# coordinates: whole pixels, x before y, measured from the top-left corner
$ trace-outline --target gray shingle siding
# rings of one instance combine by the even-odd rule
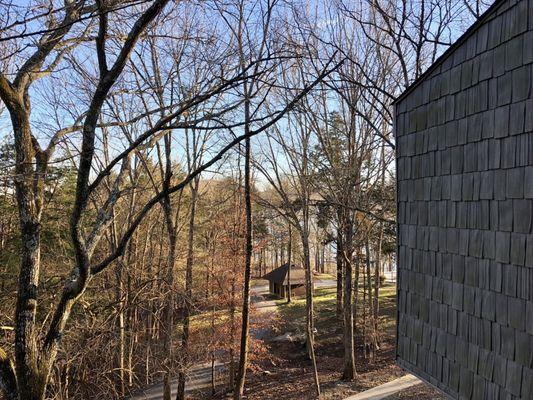
[[[457,399],[533,399],[533,36],[533,0],[509,0],[500,2],[476,29],[396,102],[395,131],[397,147],[398,211],[398,322],[397,359],[399,364]]]

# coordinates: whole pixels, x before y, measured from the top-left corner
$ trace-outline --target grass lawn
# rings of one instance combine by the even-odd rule
[[[314,278],[322,280],[336,280],[336,276],[332,274],[324,273],[319,273],[314,275]]]
[[[356,340],[356,362],[359,375],[355,382],[340,382],[343,362],[342,325],[336,314],[336,288],[319,288],[315,290],[314,297],[315,325],[317,332],[315,338],[317,363],[322,390],[322,399],[337,400],[389,381],[404,374],[394,363],[396,297],[396,289],[394,285],[387,284],[380,289],[380,319],[381,347],[372,361],[364,359],[361,330],[357,331]],[[313,399],[313,382],[311,365],[305,354],[305,345],[300,342],[270,342],[268,355],[258,369],[268,371],[266,375],[259,372],[251,374],[248,384],[247,399],[261,400],[266,399],[289,400]],[[273,329],[273,335],[281,335],[288,332],[302,336],[305,331],[305,297],[297,297],[288,305],[285,300],[278,300],[278,320]],[[360,305],[357,316],[359,328],[362,323],[362,308]],[[363,296],[361,291],[359,298],[361,304]]]
[[[317,330],[317,343],[319,344],[321,340],[330,339],[333,332],[338,330],[339,325],[336,314],[336,288],[319,288],[315,290],[314,297],[315,327]],[[299,331],[303,332],[305,328],[305,298],[302,296],[293,299],[290,304],[283,299],[277,301],[279,312],[284,322],[283,326],[286,331]],[[390,334],[395,334],[396,290],[396,286],[388,284],[380,288],[380,329]],[[358,314],[358,322],[362,323],[363,317],[361,307],[359,307]],[[362,301],[362,291],[359,295],[359,300]]]

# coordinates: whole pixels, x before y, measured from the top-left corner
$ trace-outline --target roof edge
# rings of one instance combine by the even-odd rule
[[[443,54],[442,54],[437,58],[433,64],[404,90],[391,104],[395,105],[403,100],[439,66],[459,47],[466,42],[467,39],[471,37],[474,32],[507,0],[497,0],[460,36]]]

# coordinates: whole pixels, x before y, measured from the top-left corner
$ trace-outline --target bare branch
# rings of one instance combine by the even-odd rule
[[[167,195],[181,190],[185,187],[197,176],[222,159],[225,154],[237,144],[249,137],[252,137],[268,129],[275,124],[297,105],[299,101],[303,98],[326,77],[341,66],[345,60],[343,60],[328,69],[334,58],[332,56],[321,74],[310,84],[290,101],[280,113],[269,122],[257,129],[251,131],[247,134],[241,135],[235,138],[225,146],[209,161],[203,164],[189,174],[178,184],[171,187],[167,191],[162,191],[155,196],[144,206],[135,219],[122,238],[115,252],[96,265],[91,268],[91,273],[96,274],[102,271],[112,262],[122,255],[130,238],[149,211]]]

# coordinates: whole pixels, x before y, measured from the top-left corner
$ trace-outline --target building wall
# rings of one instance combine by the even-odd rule
[[[304,284],[300,284],[298,285],[291,285],[292,287],[292,292],[293,296],[305,296],[306,292],[306,288]]]
[[[397,147],[398,209],[398,323],[397,356],[399,364],[443,390],[453,398],[478,399],[533,399],[533,237],[532,233],[533,201],[533,0],[502,1],[488,19],[413,90],[396,104],[395,130]]]

